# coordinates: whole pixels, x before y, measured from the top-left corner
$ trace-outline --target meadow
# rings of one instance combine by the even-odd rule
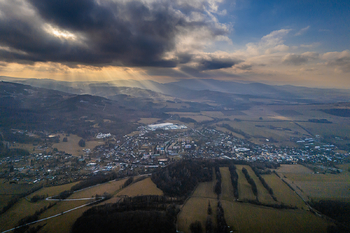
[[[117,195],[119,196],[126,195],[130,197],[134,196],[145,195],[163,195],[163,191],[157,188],[157,186],[152,182],[151,178],[146,178],[146,179],[139,181],[128,186],[120,191]]]
[[[252,191],[251,185],[250,185],[242,172],[242,165],[236,165],[236,169],[238,176],[238,187],[239,199],[242,200],[242,199],[255,200],[256,198]]]
[[[226,200],[231,201],[235,200],[233,193],[233,188],[230,175],[230,171],[229,171],[228,167],[220,167],[220,171],[222,179],[222,185],[220,199],[222,200]]]
[[[345,169],[339,174],[329,174],[315,173],[311,170],[301,165],[281,165],[281,167],[276,170],[285,180],[290,181],[291,185],[296,187],[295,189],[298,193],[302,195],[306,195],[308,199],[331,199],[350,200],[350,172]],[[341,168],[346,168],[349,165],[340,165]]]
[[[274,174],[270,174],[268,175],[262,175],[262,176],[270,187],[271,187],[277,200],[279,203],[283,203],[289,205],[295,206],[301,209],[308,209],[306,205],[300,197],[291,189],[278,177]]]
[[[220,171],[222,178],[222,192],[220,196],[220,200],[224,209],[224,213],[227,224],[233,232],[258,232],[307,233],[309,232],[326,233],[330,223],[306,210],[307,208],[305,204],[300,197],[296,194],[279,178],[274,174],[266,175],[262,176],[274,191],[279,203],[296,206],[300,209],[278,209],[247,203],[234,201],[232,186],[229,171],[227,167],[220,167]],[[208,182],[200,183],[192,195],[183,206],[181,211],[178,216],[177,226],[179,230],[188,233],[190,232],[190,224],[196,221],[200,221],[204,230],[207,216],[207,209],[209,201],[213,211],[212,219],[216,227],[216,219],[215,221],[217,201],[216,194],[212,191],[215,184],[215,178],[213,182]],[[241,200],[246,199],[255,200],[255,197],[241,170],[244,166],[257,184],[260,201],[271,204],[277,203],[265,195],[269,195],[249,166],[243,165],[236,165],[239,178],[238,188]]]
[[[114,195],[119,191],[126,180],[126,179],[127,178],[116,181],[114,180],[101,184],[85,189],[76,192],[69,197],[71,199],[86,198],[90,198],[95,196],[97,195],[95,194],[102,195],[105,193],[107,193],[111,195]]]
[[[236,166],[237,168],[242,170],[243,167],[246,168],[250,176],[254,181],[257,187],[258,193],[258,198],[261,203],[272,204],[276,204],[276,203],[272,198],[271,196],[262,184],[259,179],[255,174],[251,168],[250,166],[245,165],[241,165],[240,167]],[[244,196],[243,197],[244,199]]]
[[[236,232],[244,233],[257,232],[301,233],[309,233],[313,232],[322,233],[326,233],[328,224],[326,221],[310,212],[302,210],[280,210],[272,208],[254,205],[246,203],[231,202],[223,200],[222,204],[225,214],[225,218],[229,226]]]
[[[54,143],[52,146],[52,148],[57,148],[59,152],[60,151],[65,151],[65,152],[73,155],[74,156],[84,155],[83,149],[91,149],[91,150],[97,146],[102,144],[104,143],[103,140],[97,140],[89,141],[85,140],[86,144],[85,147],[80,147],[78,144],[78,143],[82,138],[76,135],[71,135],[67,136],[67,137],[68,141],[67,142],[63,142],[63,138],[66,137],[66,135],[62,134],[60,134],[60,142],[58,143]]]

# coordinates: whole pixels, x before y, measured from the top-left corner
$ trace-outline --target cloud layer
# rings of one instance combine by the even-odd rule
[[[235,40],[234,16],[226,16],[228,9],[223,7],[225,0],[69,0],[0,0],[0,75],[11,75],[15,72],[23,71],[19,75],[38,75],[34,71],[44,74],[59,74],[64,75],[81,73],[85,76],[92,74],[100,78],[102,70],[113,78],[122,73],[131,78],[142,76],[149,78],[214,78],[287,83],[310,83],[314,84],[316,80],[325,86],[337,79],[340,86],[349,83],[348,78],[350,71],[350,50],[330,51],[323,47],[323,42],[304,38],[311,33],[326,33],[320,29],[305,25],[293,27],[278,28],[253,37],[238,46]],[[229,3],[235,7],[235,1]]]
[[[10,1],[0,1],[0,56],[2,61],[25,63],[44,61],[57,62],[70,65],[81,64],[97,66],[113,65],[130,66],[174,67],[185,61],[177,53],[180,45],[187,50],[202,48],[201,44],[224,36],[228,33],[228,29],[214,20],[211,12],[217,11],[217,1],[193,1],[112,1],[78,0],[74,1],[66,0],[52,0],[48,1],[34,0],[22,1],[18,0]],[[227,66],[228,61],[224,60],[222,66],[218,60],[215,67],[211,61],[202,61],[203,69],[207,69]],[[196,44],[193,38],[197,39]]]

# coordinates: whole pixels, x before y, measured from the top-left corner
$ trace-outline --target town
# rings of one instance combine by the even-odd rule
[[[339,173],[343,171],[335,165],[349,162],[349,153],[340,153],[334,145],[322,142],[322,136],[317,134],[315,138],[294,138],[296,146],[275,146],[266,139],[266,143],[258,145],[243,139],[237,138],[228,133],[221,132],[213,128],[194,129],[186,126],[169,123],[164,123],[139,127],[137,132],[119,138],[109,133],[98,133],[94,139],[100,141],[99,145],[90,149],[85,147],[85,143],[78,142],[82,151],[78,156],[54,148],[52,142],[67,141],[68,136],[62,139],[52,132],[48,133],[29,132],[21,130],[13,130],[13,134],[40,135],[42,142],[35,144],[36,151],[24,156],[3,157],[0,161],[0,178],[5,178],[11,183],[26,183],[31,184],[40,183],[46,185],[58,185],[85,179],[91,176],[113,172],[120,177],[151,173],[157,169],[182,159],[217,159],[238,160],[250,162],[258,161],[262,162],[267,161],[279,164],[295,164],[299,163],[309,167],[316,173]],[[17,142],[4,142],[5,147],[10,147]]]

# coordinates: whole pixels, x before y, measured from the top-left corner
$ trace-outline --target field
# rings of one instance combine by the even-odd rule
[[[253,171],[250,166],[239,166],[241,167],[245,167],[247,170],[250,176],[254,181],[257,187],[258,193],[258,197],[260,202],[270,204],[274,204],[276,203],[272,198],[271,196],[266,189],[265,189],[260,181]],[[238,167],[237,168],[238,170]]]
[[[214,187],[216,183],[215,173],[213,171],[213,181],[209,182],[203,182],[199,183],[198,187],[195,190],[192,196],[192,198],[199,197],[197,198],[201,198],[216,199],[217,197],[217,196],[214,192]]]
[[[97,194],[102,194],[105,192],[115,195],[126,195],[130,196],[145,195],[163,195],[163,192],[157,188],[150,178],[146,178],[127,187],[119,192],[121,185],[125,183],[126,178],[118,181],[113,181],[91,187],[75,193],[70,196],[69,199],[83,198],[95,196]],[[23,197],[19,202],[8,211],[1,216],[0,221],[0,230],[2,231],[14,227],[21,218],[34,214],[34,212],[54,202],[50,202],[45,200],[39,201],[36,203],[31,203],[25,199]],[[46,224],[42,230],[50,232],[68,232],[75,221],[82,213],[90,207],[84,207],[50,220],[41,223],[41,225]],[[75,201],[65,201],[57,202],[57,204],[40,215],[40,219],[64,212],[65,211],[77,207],[89,202],[86,200],[77,200]],[[28,199],[34,195],[44,195],[48,194],[50,196],[58,194],[63,191],[68,190],[77,183],[70,184],[52,187],[44,188],[28,196]],[[115,196],[109,200],[100,204],[116,202],[119,198]]]
[[[146,124],[144,125],[152,124],[156,123],[159,119],[160,121],[160,118],[142,118],[137,122],[139,123]]]
[[[16,204],[3,214],[1,215],[0,222],[0,231],[5,230],[10,228],[16,226],[19,220],[29,215],[33,214],[38,210],[50,204],[50,202],[44,200],[34,203],[28,202],[25,198],[21,198]],[[27,197],[28,201],[33,195],[44,195],[48,194],[49,196],[56,195],[63,191],[68,190],[77,183],[72,183],[64,185],[43,188],[32,194]],[[78,205],[82,205],[80,201]]]
[[[302,200],[285,184],[274,174],[268,175],[264,175],[264,179],[272,188],[279,202],[283,202],[287,204],[297,205],[300,209],[296,210],[285,209],[281,210],[272,208],[234,201],[232,186],[229,171],[227,167],[220,167],[222,179],[222,192],[220,200],[224,209],[225,218],[227,223],[234,232],[281,232],[290,233],[327,232],[327,227],[330,223],[306,210],[306,206]],[[213,182],[200,183],[193,194],[184,205],[178,216],[177,226],[179,230],[188,233],[190,232],[189,227],[192,222],[199,221],[205,229],[205,222],[208,215],[207,211],[209,200],[213,211],[212,219],[216,227],[216,206],[217,204],[216,195],[213,191],[213,187],[215,183],[215,178]],[[249,167],[242,165],[236,165],[239,178],[239,189],[240,199],[249,198],[255,200],[255,197],[252,192],[250,187],[241,171],[242,167],[246,168],[253,179],[253,175],[257,178],[253,172]],[[260,200],[262,195],[266,190],[260,191],[261,188],[257,183]],[[264,199],[267,203],[277,203],[270,200]]]
[[[92,208],[87,206],[77,210],[71,212],[43,222],[33,225],[34,226],[47,224],[38,232],[63,233],[70,232],[71,228],[74,223],[84,212],[90,208]]]
[[[34,193],[33,193],[27,197],[29,199],[35,195],[45,195],[52,196],[57,195],[62,192],[66,190],[70,190],[72,186],[80,182],[73,182],[75,183],[71,183],[57,186],[45,187],[39,190]]]
[[[201,111],[200,113],[190,112],[170,112],[170,114],[177,114],[181,117],[188,117],[200,122],[206,119],[219,119],[224,120],[211,124],[218,130],[227,132],[231,131],[219,126],[222,124],[228,124],[235,129],[243,131],[245,135],[249,135],[249,141],[259,144],[266,143],[266,139],[270,139],[269,144],[289,146],[298,146],[298,144],[290,138],[314,137],[314,135],[319,135],[323,138],[326,138],[328,143],[339,144],[345,146],[350,141],[347,137],[350,130],[350,118],[330,115],[321,110],[335,107],[332,105],[256,105],[247,110],[239,111]],[[333,123],[331,124],[309,122],[309,119],[325,119]],[[260,103],[263,99],[257,99]],[[336,136],[341,138],[341,140],[335,138]]]
[[[303,209],[307,209],[307,207],[301,198],[292,190],[278,177],[274,174],[269,174],[271,175],[262,175],[262,176],[270,187],[271,187],[279,203],[283,203],[289,205],[296,206],[299,208]]]
[[[276,170],[279,174],[286,177],[285,179],[290,181],[293,185],[297,186],[296,191],[309,197],[315,199],[335,199],[350,200],[350,173],[344,169],[342,173],[338,174],[315,174],[309,169],[303,166],[299,165],[284,165]],[[345,168],[347,165],[344,165]]]
[[[14,143],[11,143],[10,148],[13,149],[24,149],[30,152],[31,153],[41,153],[45,151],[46,152],[47,150],[38,149],[37,146],[33,146],[33,144],[17,143],[18,142]]]
[[[52,146],[52,148],[56,148],[60,151],[66,151],[64,152],[74,155],[72,156],[76,156],[83,155],[83,149],[91,149],[91,150],[95,147],[104,143],[103,141],[84,141],[86,142],[86,146],[84,147],[80,147],[78,144],[78,143],[82,138],[76,135],[71,135],[67,137],[68,141],[66,142],[64,142],[62,141],[65,136],[64,134],[60,134],[60,143],[54,143]]]
[[[208,214],[207,212],[208,208],[209,201],[212,208],[212,217],[213,225],[217,226],[216,225],[216,212],[217,200],[215,199],[204,198],[198,197],[191,197],[186,203],[181,210],[181,211],[178,216],[177,223],[177,229],[186,233],[190,233],[190,224],[196,221],[200,221],[201,223],[203,228],[205,228],[205,224]]]
[[[0,179],[0,194],[14,194],[12,195],[20,194],[24,193],[30,190],[35,187],[34,185],[26,184],[9,184],[9,182],[8,181],[4,179]]]
[[[7,211],[1,215],[0,220],[0,231],[3,231],[11,228],[16,226],[19,220],[29,215],[36,213],[34,212],[44,207],[49,205],[49,203],[44,201],[42,201],[35,203],[31,203],[26,200],[26,199],[22,198],[13,206]]]
[[[10,184],[4,179],[0,179],[0,209],[1,209],[14,197],[19,194],[21,194],[29,191],[36,186],[32,185],[26,184]]]
[[[246,203],[241,203],[225,201],[222,201],[222,205],[224,209],[226,221],[228,225],[238,232],[242,233],[259,232],[299,233],[307,233],[316,232],[318,233],[327,232],[327,222],[321,218],[309,212],[302,210],[279,210],[271,208],[253,205]]]
[[[313,171],[306,167],[298,164],[294,165],[292,165],[282,164],[276,171],[279,173],[285,173],[302,174],[312,174],[313,172]]]
[[[230,171],[229,171],[228,167],[220,167],[220,171],[222,179],[222,187],[220,200],[226,200],[231,201],[235,200],[233,193],[233,188],[230,175]]]
[[[242,172],[242,165],[236,165],[236,170],[239,178],[238,181],[238,185],[239,199],[243,200],[241,199],[255,200],[256,198],[252,191],[251,185],[249,184],[244,175]]]
[[[112,195],[116,194],[116,192],[118,192],[126,180],[127,179],[121,179],[123,180],[115,181],[115,180],[105,183],[86,189],[82,190],[83,191],[76,192],[69,197],[69,198],[73,199],[80,198],[86,198],[94,196],[97,194],[100,195],[104,194],[105,192]]]
[[[121,195],[133,196],[144,195],[163,195],[163,192],[159,189],[157,187],[152,181],[150,178],[147,178],[143,180],[132,184],[125,188],[119,192],[118,191],[118,196]]]
[[[303,175],[299,174],[285,174],[285,176],[303,190],[303,192],[311,198],[324,199],[339,199],[350,200],[350,174],[307,174]]]
[[[212,210],[212,222],[216,227],[216,216],[217,196],[214,192],[214,188],[216,181],[215,173],[213,170],[213,181],[209,182],[203,182],[198,185],[193,194],[185,203],[182,207],[181,212],[178,214],[177,227],[180,231],[187,233],[191,232],[189,228],[190,224],[196,221],[200,221],[203,227],[205,227],[205,223],[208,216],[207,209],[208,211],[208,203],[210,203]]]

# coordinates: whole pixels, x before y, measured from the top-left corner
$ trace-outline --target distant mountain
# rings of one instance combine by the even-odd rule
[[[249,95],[261,97],[270,98],[280,99],[294,101],[312,100],[312,102],[317,102],[321,103],[326,102],[335,102],[350,101],[350,90],[338,89],[315,88],[303,87],[288,85],[279,86],[275,85],[270,85],[259,83],[241,83],[235,82],[210,79],[200,80],[202,79],[188,79],[186,80],[181,80],[170,84],[189,89],[196,90],[207,90],[223,92],[235,94],[240,95]]]
[[[8,130],[12,128],[17,128],[31,130],[64,131],[70,133],[78,134],[83,137],[90,137],[95,135],[99,132],[109,132],[113,134],[123,135],[136,129],[138,120],[143,117],[162,117],[164,114],[160,111],[152,111],[152,108],[139,108],[138,106],[144,106],[142,99],[133,98],[123,101],[123,97],[117,101],[98,96],[88,95],[78,95],[42,88],[34,87],[16,83],[0,82],[0,128]]]
[[[173,100],[176,98],[186,101],[209,101],[223,106],[230,105],[251,103],[253,99],[272,99],[271,103],[295,104],[296,103],[329,103],[350,101],[350,90],[312,88],[287,85],[281,86],[258,83],[243,83],[210,79],[186,79],[175,82],[167,83],[159,83],[154,81],[148,80],[139,81],[135,80],[117,80],[105,82],[69,82],[46,79],[22,79],[6,77],[0,77],[0,80],[13,80],[14,82],[61,91],[73,94],[87,94],[96,95],[108,98],[114,98],[115,95],[127,95],[134,98],[138,98],[162,101]]]

